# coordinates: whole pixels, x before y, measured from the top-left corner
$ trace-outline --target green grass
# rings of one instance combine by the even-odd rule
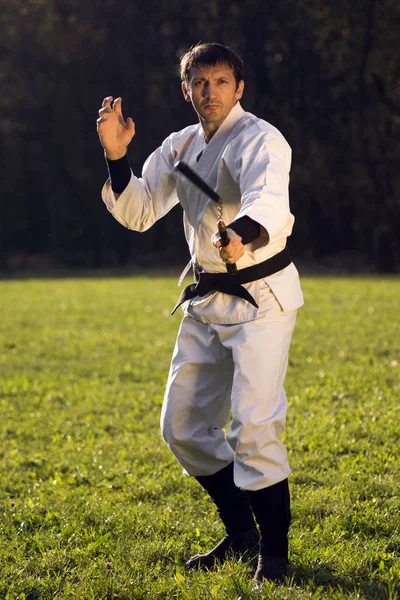
[[[0,281],[2,312],[0,342],[1,385],[0,406],[0,508],[0,599],[34,600],[55,598],[96,599],[146,599],[235,600],[240,595],[250,600],[251,566],[230,561],[215,572],[185,572],[184,559],[212,545],[223,531],[213,507],[194,480],[182,476],[180,469],[159,435],[159,416],[168,366],[181,315],[168,316],[178,295],[175,278],[95,278]],[[388,278],[303,278],[306,305],[299,313],[286,384],[290,405],[286,439],[293,471],[291,478],[293,522],[290,534],[291,564],[289,577],[285,586],[265,585],[258,599],[400,599],[400,455],[400,332],[399,315],[400,281]]]

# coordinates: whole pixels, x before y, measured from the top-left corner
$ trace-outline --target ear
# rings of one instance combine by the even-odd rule
[[[238,85],[237,92],[236,90],[235,96],[236,100],[240,100],[242,98],[244,90],[244,82],[245,81],[241,80]]]
[[[181,87],[184,97],[187,102],[191,102],[191,100],[190,95],[188,91],[187,84],[185,81],[182,81]]]

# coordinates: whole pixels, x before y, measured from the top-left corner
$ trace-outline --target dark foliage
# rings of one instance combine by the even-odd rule
[[[100,3],[77,0],[2,0],[0,15],[2,58],[0,70],[2,197],[0,229],[1,269],[29,266],[163,266],[183,264],[186,252],[179,207],[175,209],[149,232],[142,235],[125,230],[109,216],[99,196],[106,169],[94,126],[103,96],[123,96],[124,113],[136,122],[137,132],[130,149],[131,164],[138,174],[145,159],[169,133],[195,121],[195,115],[182,98],[177,68],[179,56],[196,41],[217,41],[234,47],[245,59],[246,85],[243,108],[275,124],[293,147],[291,202],[297,220],[290,247],[298,259],[318,261],[330,256],[362,256],[380,271],[396,271],[400,258],[399,142],[400,138],[400,58],[399,45],[400,5],[394,0],[338,0],[327,4],[314,0],[245,0],[157,0],[120,2],[105,0]]]

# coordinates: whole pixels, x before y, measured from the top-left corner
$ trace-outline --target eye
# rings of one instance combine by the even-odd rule
[[[220,78],[219,83],[224,84],[228,83],[229,82],[225,79],[221,79]]]

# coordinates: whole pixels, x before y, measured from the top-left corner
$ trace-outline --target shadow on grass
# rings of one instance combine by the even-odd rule
[[[291,585],[295,585],[304,588],[307,584],[312,588],[317,587],[330,598],[329,593],[335,594],[334,598],[338,598],[340,594],[347,594],[353,594],[361,600],[397,600],[400,596],[400,581],[394,581],[390,584],[382,584],[376,581],[367,581],[361,579],[355,582],[334,575],[329,566],[320,564],[313,567],[309,567],[290,564],[289,569],[288,576],[291,580]]]

